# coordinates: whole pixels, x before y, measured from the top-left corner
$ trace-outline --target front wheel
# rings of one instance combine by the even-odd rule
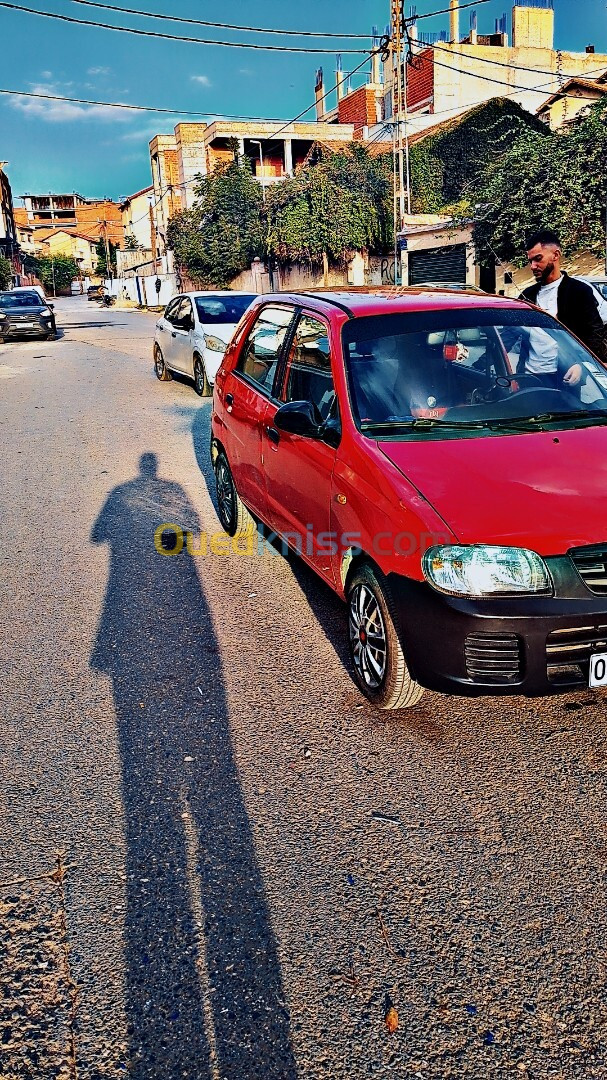
[[[194,388],[198,396],[204,397],[208,397],[212,396],[212,390],[208,381],[205,367],[201,358],[197,355],[194,360]]]
[[[166,366],[162,352],[159,346],[155,346],[154,353],[154,367],[157,378],[161,381],[170,381],[172,377],[170,372]]]
[[[381,709],[392,710],[413,707],[420,699],[424,690],[412,678],[408,669],[396,626],[394,602],[387,582],[368,565],[363,565],[354,574],[348,588],[349,630],[349,643],[356,681],[363,693],[370,701]]]
[[[244,505],[236,490],[227,459],[224,453],[220,451],[215,461],[216,494],[220,521],[223,528],[231,536],[252,535],[256,532],[257,526],[255,520]]]

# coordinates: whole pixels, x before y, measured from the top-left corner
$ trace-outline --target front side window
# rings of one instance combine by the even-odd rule
[[[188,297],[184,297],[181,301],[176,317],[173,321],[175,326],[182,329],[185,329],[193,325],[193,311],[191,302]]]
[[[328,330],[325,324],[315,317],[304,313],[299,320],[294,337],[287,369],[283,398],[285,402],[296,401],[310,402],[317,410],[320,420],[325,421],[329,418],[335,405],[335,392],[332,374]]]
[[[183,297],[177,297],[169,302],[164,314],[164,318],[169,322],[173,323],[176,317],[182,298]]]
[[[375,438],[434,432],[438,438],[481,429],[488,435],[514,429],[532,430],[539,425],[607,422],[607,371],[560,323],[543,313],[512,308],[491,308],[472,310],[417,312],[362,318],[350,321],[342,331],[346,366],[353,413],[360,430]]]
[[[271,393],[276,370],[283,345],[294,314],[294,308],[279,306],[269,306],[261,309],[257,319],[252,328],[242,350],[236,370]]]

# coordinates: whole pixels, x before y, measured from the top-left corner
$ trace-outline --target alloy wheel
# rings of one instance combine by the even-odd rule
[[[156,348],[154,363],[155,367],[155,371],[158,378],[161,379],[164,373],[165,369],[165,365],[161,350]]]
[[[378,601],[371,589],[363,584],[358,584],[351,594],[349,604],[349,633],[354,663],[361,680],[373,691],[382,685],[386,672],[387,660],[387,640],[385,624]]]

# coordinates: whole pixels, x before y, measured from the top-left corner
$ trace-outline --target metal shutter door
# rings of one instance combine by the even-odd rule
[[[409,285],[436,283],[464,284],[466,280],[466,245],[462,244],[409,253]]]

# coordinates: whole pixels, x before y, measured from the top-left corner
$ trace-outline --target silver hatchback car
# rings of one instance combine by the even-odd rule
[[[217,291],[213,292],[193,292],[181,294],[173,298],[156,324],[154,343],[154,364],[157,377],[162,381],[170,381],[173,371],[191,378],[197,394],[208,397],[211,393],[216,374],[228,344],[239,321],[255,298],[256,294],[234,291]]]

